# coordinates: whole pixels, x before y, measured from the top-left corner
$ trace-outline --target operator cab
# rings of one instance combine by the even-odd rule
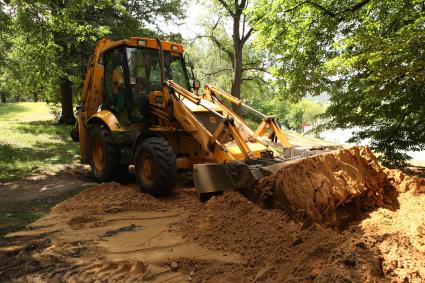
[[[111,109],[123,122],[127,116],[129,123],[136,123],[145,122],[150,116],[149,105],[154,105],[160,107],[165,107],[162,94],[163,81],[172,80],[190,90],[191,86],[183,54],[183,46],[165,41],[160,42],[163,49],[164,73],[161,75],[161,59],[159,45],[156,40],[139,38],[132,38],[130,39],[117,42],[117,44],[103,51],[100,62],[104,67],[104,88],[103,99],[101,107]]]

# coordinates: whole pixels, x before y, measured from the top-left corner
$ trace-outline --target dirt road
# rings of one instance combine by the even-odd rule
[[[390,199],[383,194],[384,204],[359,213],[356,218],[338,229],[329,224],[302,220],[281,209],[264,209],[235,192],[229,192],[203,203],[198,202],[193,188],[178,187],[171,196],[159,199],[140,193],[134,185],[124,186],[117,183],[101,184],[85,190],[76,196],[55,206],[49,214],[35,222],[26,230],[10,234],[1,242],[0,255],[0,281],[57,282],[92,282],[96,280],[111,282],[139,282],[143,281],[166,282],[286,282],[312,281],[323,282],[423,282],[425,277],[425,196],[421,186],[411,186],[412,182],[408,177],[400,177],[401,171],[392,171],[386,175],[400,190]]]
[[[82,166],[76,167],[74,166],[65,168],[57,173],[52,173],[48,175],[34,176],[18,181],[0,183],[0,212],[6,211],[22,203],[40,199],[47,199],[52,197],[56,197],[73,190],[77,188],[86,187],[94,184],[93,179],[88,177],[88,169]]]

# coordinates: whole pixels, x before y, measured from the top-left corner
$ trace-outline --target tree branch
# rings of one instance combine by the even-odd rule
[[[369,0],[365,0],[361,1],[353,6],[347,9],[342,11],[341,13],[350,12],[356,12],[356,11],[361,9],[362,8],[371,1]],[[340,14],[339,12],[338,14]]]
[[[240,4],[237,3],[237,1],[235,1],[235,6],[237,10],[237,13],[235,14],[241,15],[243,11],[246,7],[247,3],[247,0],[242,0]]]
[[[306,4],[307,4],[316,8],[321,11],[328,16],[335,18],[337,16],[348,12],[353,13],[362,8],[371,1],[369,0],[363,0],[353,6],[338,12],[332,12],[322,5],[313,1],[307,0],[302,2],[301,2],[293,7],[283,11],[283,13],[291,12],[292,11]]]
[[[242,81],[248,81],[259,80],[265,84],[267,84],[267,82],[262,78],[257,76],[253,77],[255,76],[249,76],[245,78],[242,78]]]
[[[330,11],[323,6],[315,2],[309,1],[308,0],[304,2],[306,3],[304,4],[308,4],[318,9],[324,13],[325,14],[331,17],[336,17],[337,14],[333,12]]]
[[[219,23],[220,23],[221,17],[220,15],[217,19],[217,20],[213,25],[211,28],[212,32],[213,31],[217,28]]]
[[[241,40],[243,45],[246,41],[247,41],[252,34],[253,30],[252,26],[248,31],[246,35],[242,35],[242,39]]]
[[[227,11],[231,16],[233,16],[236,14],[230,9],[229,5],[224,1],[226,0],[218,0]]]
[[[228,55],[228,56],[233,63],[233,59],[234,55],[233,52],[226,48],[213,34],[207,35],[199,35],[199,34],[190,42],[192,43],[196,41],[197,39],[206,38],[210,40],[216,47]]]
[[[245,33],[246,21],[246,16],[244,13],[243,17],[242,32],[242,41]]]
[[[259,71],[266,73],[271,74],[266,68],[262,67],[245,67],[241,70],[246,71],[252,70]]]
[[[211,76],[216,74],[219,73],[226,71],[232,71],[232,69],[228,68],[223,68],[225,69],[221,69],[210,73],[206,73],[202,72],[203,75],[206,76]]]

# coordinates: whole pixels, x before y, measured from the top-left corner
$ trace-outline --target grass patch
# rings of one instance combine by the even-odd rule
[[[77,155],[79,151],[77,143],[73,143],[69,135],[72,126],[64,126],[56,124],[45,103],[27,103],[4,104],[0,106],[0,132],[2,133],[0,137],[0,182],[16,180],[28,176],[45,172],[54,172],[61,168],[63,164],[71,164],[79,159]]]
[[[52,197],[27,201],[23,202],[11,209],[5,212],[0,212],[0,237],[2,237],[6,234],[24,229],[27,225],[35,221],[41,217],[49,212],[52,207],[61,202],[76,195],[91,185],[84,185],[70,191],[65,192],[64,194]]]

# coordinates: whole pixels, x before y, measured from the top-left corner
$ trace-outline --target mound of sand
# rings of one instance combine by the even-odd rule
[[[199,281],[214,282],[215,274],[221,270],[226,270],[223,282],[237,278],[247,282],[257,281],[278,282],[317,280],[326,282],[338,280],[357,281],[361,282],[373,277],[380,277],[377,254],[367,248],[357,248],[358,241],[351,238],[349,234],[340,234],[331,229],[315,224],[306,229],[302,223],[291,220],[283,211],[277,210],[262,209],[236,192],[229,192],[221,196],[212,198],[205,204],[192,213],[186,221],[182,223],[181,230],[188,237],[207,246],[226,251],[239,253],[245,260],[243,265],[233,265],[231,271],[222,266],[219,270],[205,267],[206,263],[198,262],[191,262],[200,270]]]
[[[136,187],[122,186],[116,183],[99,184],[56,206],[50,213],[32,224],[31,229],[11,234],[3,242],[0,238],[0,281],[33,282],[132,282],[137,281],[182,282],[295,282],[304,281],[333,282],[419,282],[425,281],[425,210],[424,179],[409,176],[397,170],[390,170],[380,166],[369,149],[355,148],[290,162],[277,173],[264,179],[257,187],[252,202],[237,192],[227,192],[204,203],[197,201],[194,188],[179,188],[168,198],[157,199],[139,192]]]
[[[363,212],[386,204],[393,204],[394,192],[404,192],[410,189],[419,190],[425,184],[419,178],[407,177],[400,171],[390,170],[381,166],[374,155],[368,148],[352,147],[354,148],[331,152],[288,162],[276,174],[262,179],[257,185],[253,194],[253,200],[264,207],[281,209],[288,213],[292,218],[307,222],[311,221],[328,224],[333,227],[340,227]]]
[[[385,173],[390,186],[391,187],[395,188],[396,191],[402,193],[406,192],[410,190],[419,193],[425,192],[425,179],[407,175],[400,170],[396,169],[390,169],[383,167],[383,170]]]
[[[164,207],[164,204],[157,199],[147,194],[141,193],[135,187],[123,186],[114,182],[109,183],[100,184],[84,191],[74,197],[69,199],[54,207],[53,211],[57,213],[74,211],[87,215],[90,213],[115,213],[129,211],[151,211],[160,209]],[[74,219],[74,224],[80,220],[85,223],[85,216]],[[92,216],[86,216],[90,218]]]
[[[330,282],[386,282],[391,279],[395,282],[422,282],[425,277],[425,243],[423,239],[425,223],[425,215],[421,205],[425,200],[425,195],[417,195],[412,190],[399,196],[401,206],[396,210],[382,208],[363,214],[359,221],[350,223],[344,231],[339,232],[324,225],[315,223],[308,225],[291,219],[284,211],[275,209],[262,209],[238,193],[232,191],[211,199],[191,212],[187,219],[181,223],[180,230],[186,237],[207,247],[239,254],[245,259],[243,264],[224,265],[217,262],[209,262],[192,260],[183,262],[191,269],[197,269],[197,282],[215,282],[219,273],[220,282],[240,281],[251,282],[292,282],[307,281]]]

